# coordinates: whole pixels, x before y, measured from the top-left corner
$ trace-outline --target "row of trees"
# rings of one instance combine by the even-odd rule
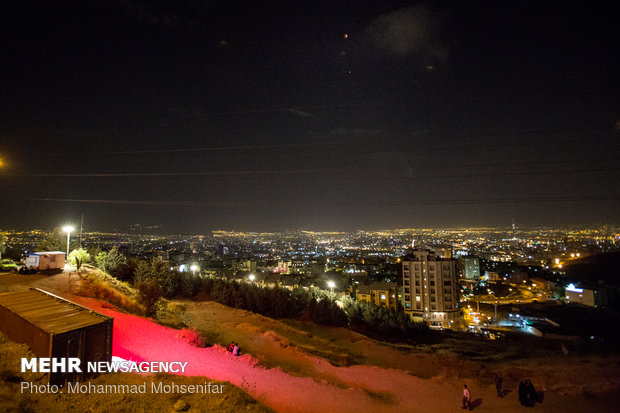
[[[424,323],[415,323],[402,311],[397,311],[383,307],[380,307],[364,301],[355,301],[351,299],[345,301],[344,311],[346,312],[350,326],[355,331],[378,338],[403,338],[410,339],[414,338],[422,332],[428,331],[428,325]]]
[[[107,252],[98,252],[95,258],[96,265],[103,271],[119,279],[130,282],[137,288],[148,315],[153,315],[158,301],[161,297],[212,300],[231,307],[243,309],[274,318],[296,318],[306,312],[312,321],[318,324],[332,326],[348,326],[356,331],[379,338],[400,339],[410,339],[428,330],[427,325],[414,323],[403,312],[380,307],[364,302],[359,302],[347,297],[339,299],[331,292],[308,292],[301,289],[289,290],[282,288],[264,288],[257,285],[216,278],[202,278],[186,272],[180,272],[170,268],[168,264],[159,260],[143,261],[126,258],[118,249],[114,248]]]
[[[347,297],[339,299],[332,293],[324,292],[307,292],[301,289],[291,291],[281,288],[265,288],[252,284],[241,283],[220,279],[203,279],[194,291],[204,291],[206,299],[212,299],[225,305],[244,309],[275,318],[296,318],[306,310],[313,322],[323,325],[344,327],[349,325],[353,330],[379,338],[400,339],[411,339],[420,334],[428,331],[428,326],[423,323],[414,323],[404,312],[377,306],[366,302],[359,302]]]
[[[307,306],[308,298],[303,290],[296,290],[292,292],[282,288],[265,288],[252,284],[241,283],[219,279],[204,279],[200,288],[204,293],[206,299],[211,299],[225,305],[250,311],[267,316],[277,318],[295,318],[299,316]]]
[[[411,339],[428,329],[427,325],[422,323],[414,323],[403,312],[376,306],[365,302],[358,302],[346,297],[339,301],[334,294],[326,292],[307,292],[301,289],[289,290],[280,287],[264,288],[257,285],[221,279],[195,277],[187,273],[180,273],[170,270],[158,261],[140,263],[134,279],[139,288],[143,288],[145,282],[153,282],[160,286],[164,295],[168,298],[176,297],[193,299],[198,296],[206,300],[212,300],[231,307],[243,309],[274,318],[296,318],[307,311],[312,321],[318,324],[343,327],[348,326],[357,331],[380,338],[401,339]],[[149,291],[153,292],[153,286],[149,285]]]

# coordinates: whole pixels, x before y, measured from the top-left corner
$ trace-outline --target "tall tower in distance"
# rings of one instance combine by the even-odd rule
[[[514,249],[518,248],[519,246],[519,241],[517,237],[516,230],[516,226],[514,218],[512,220],[512,237],[509,241],[509,246]]]

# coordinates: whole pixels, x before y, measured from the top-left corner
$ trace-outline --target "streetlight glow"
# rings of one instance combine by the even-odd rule
[[[248,278],[249,278],[249,280],[253,282],[255,280],[255,276],[254,274],[250,274]]]
[[[328,281],[327,286],[328,284],[328,286],[331,290],[332,294],[335,286],[335,283],[332,281]]]

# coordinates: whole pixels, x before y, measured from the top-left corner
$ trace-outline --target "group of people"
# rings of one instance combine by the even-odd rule
[[[538,395],[530,379],[525,379],[520,382],[518,390],[519,401],[526,406],[532,406],[539,400]],[[472,408],[470,392],[466,384],[463,387],[462,408],[471,410]],[[502,378],[496,373],[494,375],[494,380],[498,397],[502,398],[504,395]]]
[[[240,354],[240,349],[238,343],[234,342],[232,342],[228,345],[227,350],[227,351],[231,353],[235,356],[239,356]]]
[[[518,390],[519,400],[523,406],[533,406],[538,400],[538,394],[535,389],[533,385],[529,379],[521,380]]]

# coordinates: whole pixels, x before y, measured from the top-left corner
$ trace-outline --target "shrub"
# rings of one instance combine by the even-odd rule
[[[184,292],[185,280],[184,278],[190,275],[185,275],[175,270],[171,270],[167,263],[155,259],[148,262],[146,261],[139,261],[136,266],[134,273],[134,283],[138,285],[148,280],[155,280],[160,285],[164,297],[169,299],[173,298],[179,294]],[[191,284],[187,292],[191,292],[193,284]]]
[[[311,318],[315,323],[332,326],[346,326],[348,322],[347,314],[341,309],[333,298],[331,298],[326,294],[320,294],[311,299],[309,303],[309,310]]]
[[[138,284],[138,289],[140,296],[141,302],[145,309],[145,315],[150,317],[154,314],[156,307],[157,303],[161,298],[164,292],[158,282],[152,279],[149,279]]]
[[[79,287],[75,292],[78,295],[92,297],[102,299],[131,313],[140,315],[144,313],[143,307],[138,304],[135,299],[129,295],[119,291],[106,282],[88,277],[82,280]]]
[[[69,260],[71,264],[76,266],[77,271],[80,271],[82,264],[86,264],[90,262],[91,258],[90,254],[83,248],[79,248],[72,251],[69,255]]]
[[[349,319],[351,328],[356,331],[379,338],[406,339],[414,338],[420,334],[428,331],[428,325],[424,323],[415,323],[403,312],[376,306],[367,302],[349,300],[345,302],[345,311]]]
[[[127,265],[127,259],[115,246],[108,252],[99,252],[95,258],[96,265],[101,270],[122,280],[129,280],[133,274],[133,268],[129,268]]]
[[[206,341],[202,335],[193,328],[186,328],[181,330],[177,333],[176,338],[181,339],[192,345],[196,347],[200,347],[202,348],[207,346]]]

